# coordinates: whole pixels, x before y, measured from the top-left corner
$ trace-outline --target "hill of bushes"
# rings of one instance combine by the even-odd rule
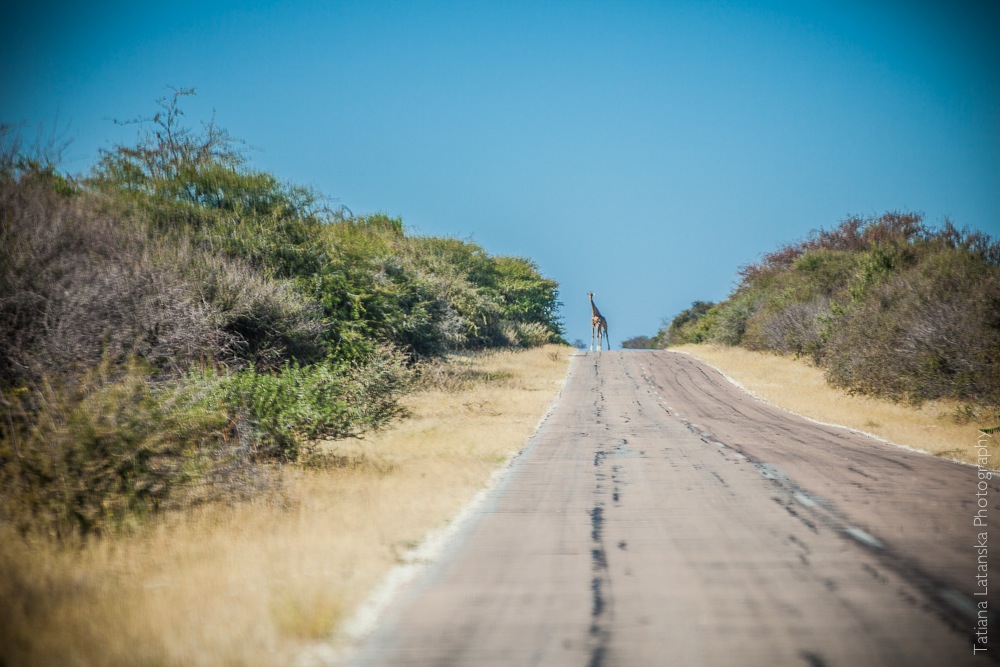
[[[834,229],[815,232],[804,241],[784,246],[740,270],[741,281],[733,293],[721,303],[697,302],[674,318],[651,342],[656,346],[710,342],[807,357],[825,369],[829,382],[846,390],[918,403],[929,399],[948,398],[972,404],[1000,406],[1000,244],[981,232],[958,229],[949,222],[936,229],[925,224],[921,215],[910,213],[888,213],[876,217],[847,219]]]
[[[103,150],[90,174],[68,178],[41,152],[24,150],[15,131],[4,128],[0,148],[0,513],[26,531],[40,528],[53,534],[88,534],[134,522],[153,511],[255,492],[268,483],[270,469],[301,458],[318,439],[357,436],[402,415],[398,401],[426,363],[450,351],[506,346],[531,346],[561,339],[556,283],[543,277],[528,258],[492,256],[470,241],[407,235],[401,220],[380,214],[356,216],[331,207],[313,190],[284,183],[251,167],[239,143],[212,122],[197,129],[184,125],[181,101],[194,91],[176,90],[150,119],[138,121],[136,142]]]

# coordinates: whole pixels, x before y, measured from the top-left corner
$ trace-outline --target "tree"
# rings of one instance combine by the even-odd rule
[[[627,339],[622,342],[622,347],[625,349],[658,349],[654,339],[647,336],[637,336],[632,338]]]
[[[182,98],[196,95],[195,88],[173,88],[173,95],[156,100],[160,109],[152,118],[142,117],[127,121],[114,121],[119,126],[136,125],[140,127],[139,139],[135,145],[116,145],[110,150],[102,149],[97,169],[99,176],[132,190],[157,190],[156,186],[185,180],[203,168],[218,165],[235,168],[245,164],[245,157],[241,147],[242,143],[232,137],[215,123],[214,117],[198,132],[182,124],[183,111],[180,102]]]

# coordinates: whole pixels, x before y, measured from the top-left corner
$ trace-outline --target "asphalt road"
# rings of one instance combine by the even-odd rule
[[[353,659],[358,665],[812,665],[994,665],[1000,640],[976,656],[977,603],[997,597],[977,595],[978,533],[989,532],[989,519],[1000,520],[1000,485],[993,481],[979,491],[977,469],[887,445],[844,429],[819,425],[755,400],[697,361],[677,353],[624,351],[576,356],[554,411],[500,485],[455,540],[455,545],[398,599]],[[1000,638],[1000,622],[991,607],[978,636]],[[986,528],[973,526],[979,492],[986,494]]]

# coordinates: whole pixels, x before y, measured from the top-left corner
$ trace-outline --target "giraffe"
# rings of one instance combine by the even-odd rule
[[[597,352],[600,352],[602,347],[602,336],[607,342],[607,347],[609,351],[611,347],[608,335],[608,326],[607,321],[598,309],[593,299],[593,292],[588,292],[589,297],[592,310],[591,325],[592,323],[592,337],[590,350],[594,352],[594,342],[596,337]]]

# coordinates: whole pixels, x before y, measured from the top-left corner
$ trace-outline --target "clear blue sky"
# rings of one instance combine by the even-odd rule
[[[1000,236],[1000,4],[994,0],[776,2],[199,2],[23,3],[5,13],[5,38],[0,44],[0,119],[72,138],[63,167],[74,174],[87,170],[101,148],[135,136],[110,122],[150,114],[168,86],[195,87],[199,94],[185,106],[191,123],[211,118],[254,147],[252,163],[286,181],[312,186],[354,211],[396,214],[416,233],[472,238],[492,253],[528,256],[560,284],[568,339],[589,338],[589,289],[607,317],[614,346],[627,336],[655,333],[662,317],[672,316],[697,299],[718,300],[730,293],[739,267],[817,227],[833,227],[847,215],[919,210],[935,225],[945,218]]]

